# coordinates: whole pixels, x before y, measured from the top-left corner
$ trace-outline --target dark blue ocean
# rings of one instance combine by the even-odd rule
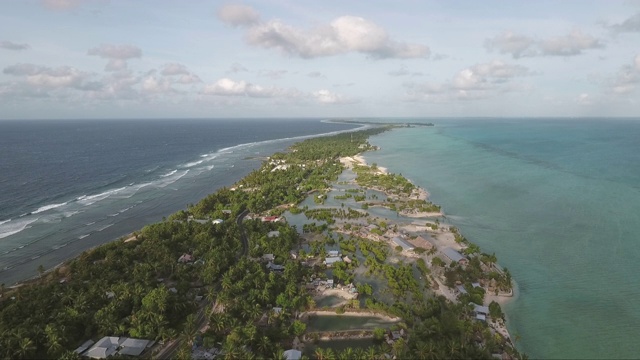
[[[51,267],[91,247],[113,240],[196,202],[218,188],[231,185],[261,164],[260,158],[285,149],[291,144],[307,136],[352,129],[357,126],[324,122],[320,120],[269,119],[199,120],[176,119],[172,120],[80,120],[58,121],[0,121],[0,282],[8,285],[36,274],[38,266]]]
[[[458,226],[468,239],[477,244],[487,253],[495,252],[501,265],[509,269],[517,283],[517,297],[505,306],[509,329],[518,347],[534,359],[583,359],[638,358],[640,351],[640,202],[640,119],[429,119],[437,126],[398,129],[372,138],[370,142],[381,147],[380,151],[365,154],[365,158],[404,175],[431,192],[431,200],[442,206],[448,222]]]

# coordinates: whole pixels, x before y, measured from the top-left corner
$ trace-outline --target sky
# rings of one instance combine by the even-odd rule
[[[640,0],[538,0],[356,1],[260,0],[237,2],[189,0],[5,0],[0,3],[0,119],[191,118],[301,117],[319,118],[398,117],[635,117],[640,115]]]

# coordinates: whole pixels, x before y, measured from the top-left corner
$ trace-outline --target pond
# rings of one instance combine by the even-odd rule
[[[397,323],[399,321],[391,321],[372,316],[361,316],[339,315],[319,315],[319,316],[310,316],[307,326],[308,331],[331,331],[354,330],[361,330],[359,329],[371,330],[377,328],[385,328]]]

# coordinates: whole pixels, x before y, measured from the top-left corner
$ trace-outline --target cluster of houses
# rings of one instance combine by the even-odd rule
[[[106,336],[94,343],[92,340],[88,340],[79,347],[73,351],[79,355],[95,359],[104,359],[110,356],[129,356],[138,357],[155,344],[155,342],[150,340],[111,336]]]

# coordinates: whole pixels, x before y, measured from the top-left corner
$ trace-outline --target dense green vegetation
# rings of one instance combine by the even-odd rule
[[[307,140],[291,147],[287,152],[274,154],[268,161],[230,188],[224,188],[160,222],[144,227],[129,241],[119,240],[93,249],[62,266],[16,289],[4,289],[0,302],[0,358],[74,358],[70,351],[88,339],[111,335],[161,340],[178,339],[180,350],[171,357],[189,358],[192,344],[198,342],[222,348],[226,359],[281,358],[283,350],[290,348],[294,337],[305,334],[306,326],[296,314],[316,306],[304,285],[313,279],[326,278],[324,265],[306,266],[289,254],[301,241],[295,228],[285,223],[260,221],[260,216],[281,214],[285,205],[297,204],[310,194],[327,190],[344,168],[337,159],[372,149],[366,140],[387,128],[375,129]],[[402,358],[490,358],[492,353],[505,351],[518,354],[493,334],[485,324],[474,321],[468,305],[454,304],[427,292],[429,281],[416,279],[416,274],[429,275],[426,263],[388,263],[389,245],[356,237],[338,238],[340,250],[354,257],[351,263],[336,263],[331,272],[338,283],[346,284],[354,281],[354,271],[359,265],[354,255],[359,251],[364,257],[368,276],[384,279],[391,301],[378,299],[369,283],[356,283],[366,309],[399,315],[409,336],[390,345],[384,344],[364,350],[347,349],[340,352],[317,350],[312,357],[321,358],[377,359],[387,353]],[[397,193],[409,194],[416,188],[400,175],[373,175],[369,169],[358,169],[359,183]],[[347,209],[305,210],[308,217],[331,224],[336,218],[355,219],[366,216],[362,211]],[[467,282],[473,280],[476,266],[495,263],[493,256],[472,257],[471,274],[447,268],[447,280]],[[326,235],[323,240],[310,243],[311,254],[324,257],[327,244],[337,241]],[[304,231],[324,234],[329,230],[327,225],[305,224]],[[197,340],[198,328],[209,323],[208,330]],[[274,254],[274,261],[261,261],[264,254]],[[499,307],[492,305],[492,313],[501,315]],[[283,266],[282,270],[269,269],[274,264]],[[189,260],[177,261],[182,255],[189,255]],[[224,219],[222,223],[213,224],[212,219]],[[347,306],[361,307],[356,300]],[[430,206],[419,202],[407,206]],[[382,230],[388,224],[376,224]],[[248,212],[251,216],[239,221]]]

